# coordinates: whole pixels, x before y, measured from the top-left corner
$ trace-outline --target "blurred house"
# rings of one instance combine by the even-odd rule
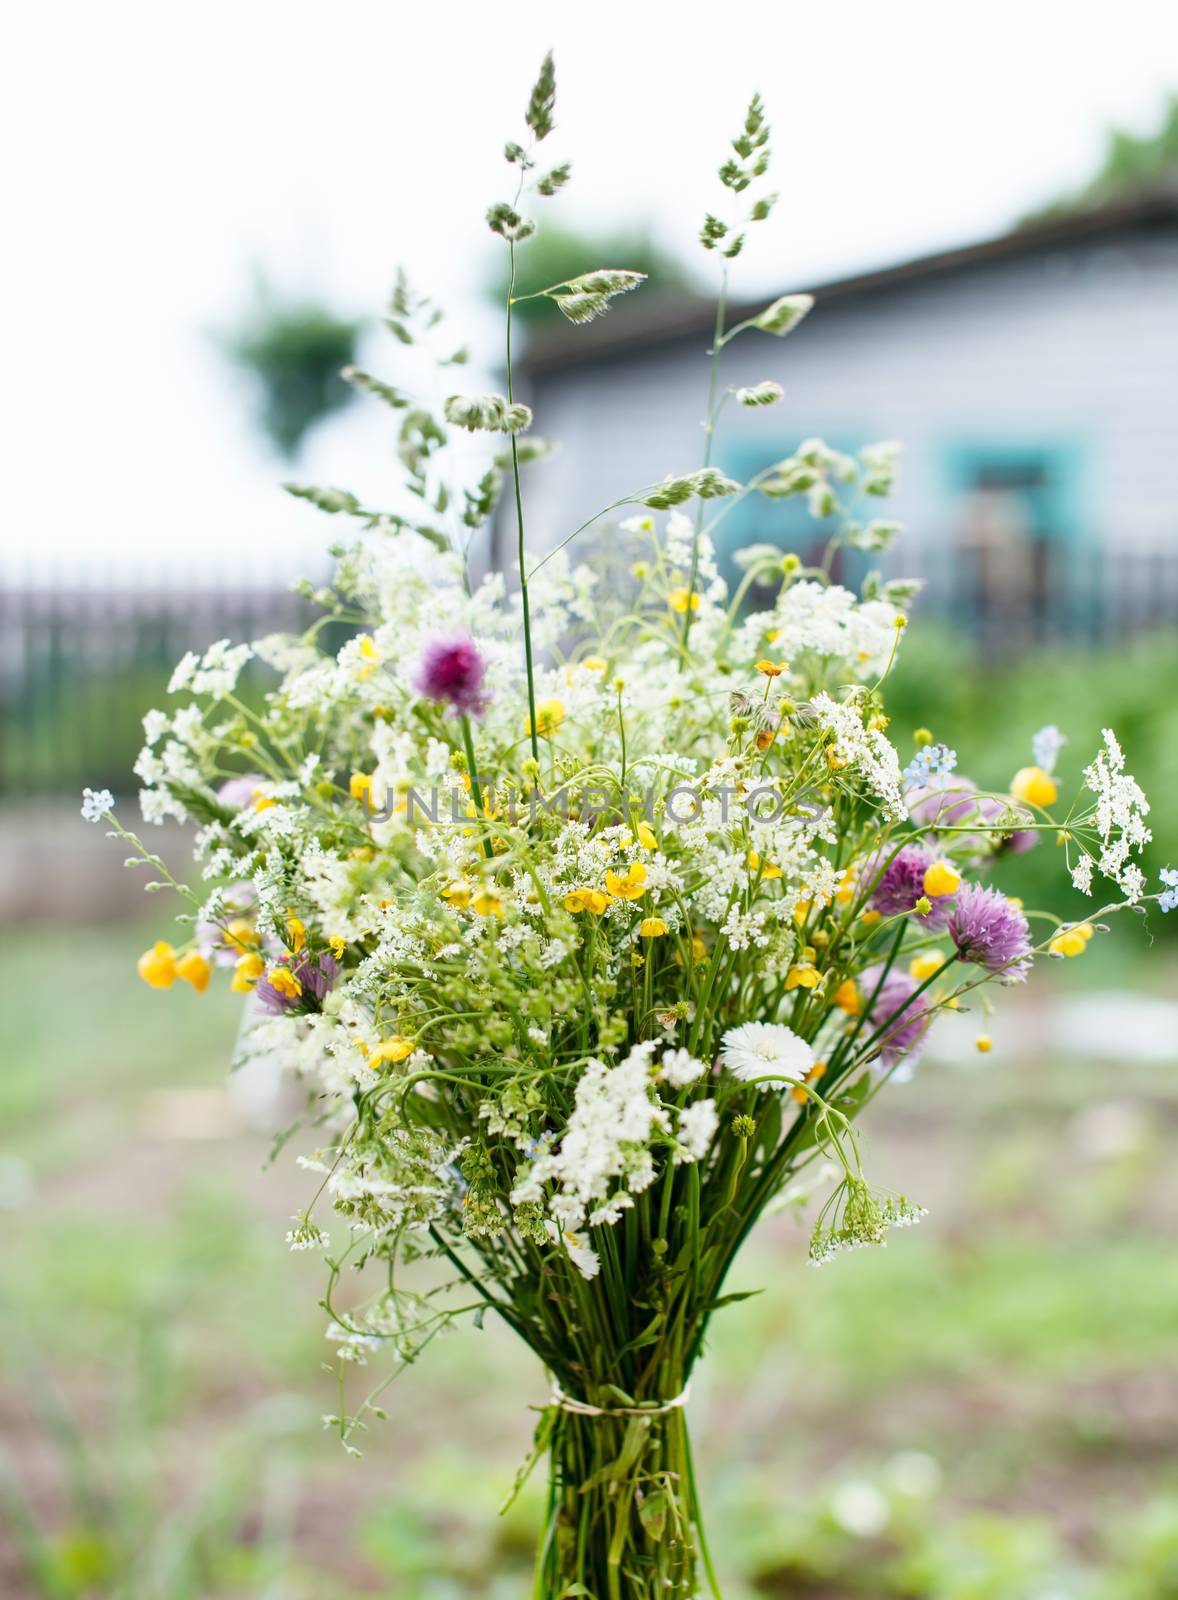
[[[1178,188],[1176,183],[1092,209],[1039,221],[984,242],[815,286],[816,309],[783,344],[751,330],[734,341],[723,356],[722,382],[737,387],[773,377],[785,386],[785,400],[770,409],[725,407],[714,464],[744,480],[816,434],[843,451],[883,437],[905,445],[900,485],[888,511],[906,526],[891,569],[927,579],[925,605],[1003,648],[1063,637],[1113,635],[1178,619]],[[713,309],[704,304],[637,306],[637,294],[590,328],[568,328],[532,343],[524,367],[539,432],[561,442],[557,458],[530,470],[529,525],[537,548],[552,546],[597,509],[664,474],[698,467]],[[751,495],[716,529],[723,559],[749,542],[771,540],[805,555],[822,546],[824,536],[798,500],[768,502]],[[730,310],[729,326],[764,307],[768,298]],[[851,582],[867,560],[854,556],[842,574]],[[501,561],[511,563],[502,528]]]

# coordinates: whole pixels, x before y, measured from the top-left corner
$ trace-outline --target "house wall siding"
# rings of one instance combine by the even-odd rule
[[[724,352],[724,384],[742,385],[773,377],[786,388],[785,402],[763,411],[724,410],[717,459],[724,464],[724,437],[764,446],[768,460],[814,434],[839,439],[897,438],[904,443],[903,471],[891,508],[907,528],[900,566],[934,562],[956,537],[960,506],[953,501],[946,463],[961,442],[1039,444],[1073,450],[1079,469],[1070,539],[1130,553],[1178,552],[1178,230],[1156,228],[913,280],[824,303],[784,342],[749,331]],[[530,388],[538,432],[562,444],[556,459],[529,470],[529,522],[535,548],[549,548],[596,509],[666,473],[692,470],[700,461],[707,360],[702,338],[538,376]]]

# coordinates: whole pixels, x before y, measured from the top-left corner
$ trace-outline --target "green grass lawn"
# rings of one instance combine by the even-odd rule
[[[136,981],[133,962],[150,931],[122,925],[99,930],[23,929],[8,940],[0,998],[0,1202],[6,1210],[0,1289],[0,1594],[183,1600],[228,1596],[516,1600],[524,1593],[540,1484],[530,1485],[506,1519],[498,1515],[547,1388],[528,1355],[492,1323],[447,1337],[392,1387],[361,1462],[348,1460],[319,1417],[335,1408],[316,1261],[287,1253],[284,1229],[312,1182],[287,1150],[267,1172],[268,1140],[233,1129],[223,1090],[238,1008],[225,990],[152,992]],[[765,1223],[731,1285],[766,1291],[722,1313],[690,1407],[727,1598],[894,1596],[942,1600],[1159,1600],[1178,1596],[1178,1180],[1172,1161],[1178,1082],[1170,1069],[1000,1059],[973,1070],[930,1065],[874,1108],[865,1139],[870,1175],[931,1207],[923,1227],[815,1272],[804,1261],[805,1225],[788,1212]]]

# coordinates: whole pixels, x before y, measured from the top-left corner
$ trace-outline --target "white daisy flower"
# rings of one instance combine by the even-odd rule
[[[812,1047],[785,1025],[750,1022],[729,1030],[724,1036],[721,1052],[722,1065],[741,1081],[750,1082],[767,1078],[783,1079],[793,1082],[802,1080],[813,1065],[814,1057]],[[760,1083],[762,1089],[772,1087],[766,1083]]]

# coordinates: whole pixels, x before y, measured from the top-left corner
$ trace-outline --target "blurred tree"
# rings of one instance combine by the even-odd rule
[[[1151,134],[1138,136],[1119,128],[1112,128],[1107,132],[1104,158],[1095,175],[1079,190],[1059,198],[1025,218],[1023,222],[1032,222],[1101,204],[1128,192],[1146,187],[1170,175],[1178,185],[1178,93],[1171,92],[1167,97],[1159,127]]]
[[[235,330],[218,336],[219,346],[230,361],[252,379],[258,398],[258,423],[269,443],[287,459],[296,458],[307,434],[316,424],[348,403],[355,393],[339,376],[341,369],[355,361],[358,340],[364,326],[363,320],[344,320],[314,299],[283,299],[262,276],[258,277],[253,305]]]
[[[662,249],[642,228],[627,228],[601,233],[547,224],[517,252],[517,294],[530,294],[597,268],[618,267],[645,273],[649,281],[643,289],[691,295],[697,292],[697,283],[681,259]],[[553,316],[554,307],[541,300],[521,302],[514,315],[531,325]],[[488,286],[488,296],[500,304],[507,297],[507,273],[501,270]]]

